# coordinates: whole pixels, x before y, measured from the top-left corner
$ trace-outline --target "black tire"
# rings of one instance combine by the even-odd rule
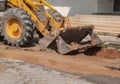
[[[60,13],[56,11],[48,10],[48,11],[57,22],[61,22],[63,18],[63,17]]]
[[[45,14],[44,9],[44,7],[43,6],[39,6],[38,5],[39,9],[36,14],[39,20],[44,23],[48,18]],[[63,19],[63,17],[59,12],[50,10],[51,9],[46,10],[49,12],[56,22],[61,22]],[[35,32],[39,35],[39,38],[42,38],[43,36],[39,31]],[[48,31],[51,30],[51,26],[49,24],[48,27]]]
[[[47,16],[45,15],[44,8],[43,6],[39,6],[39,9],[36,14],[40,21],[45,22],[47,20]],[[62,22],[60,21],[64,18],[63,17],[58,11],[53,11],[49,9],[48,10],[48,11],[57,22]],[[45,10],[46,10],[46,9],[45,8]]]
[[[33,38],[33,23],[30,16],[29,16],[27,12],[19,8],[9,8],[11,9],[7,9],[4,13],[2,19],[2,31],[4,38],[4,42],[10,45],[15,46],[25,46],[29,44]],[[10,37],[7,33],[6,26],[6,21],[10,18],[14,18],[18,19],[18,20],[22,26],[22,33],[19,38],[14,38]]]
[[[40,21],[44,23],[47,19],[47,16],[45,15],[44,8],[43,6],[38,6],[39,9],[36,13],[37,16]]]

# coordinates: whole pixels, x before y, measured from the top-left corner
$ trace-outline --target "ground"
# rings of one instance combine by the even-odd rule
[[[101,48],[99,47],[91,49],[84,53],[75,53],[67,55],[61,55],[50,49],[42,50],[40,49],[39,45],[36,44],[32,46],[23,48],[15,47],[13,47],[3,44],[2,40],[0,43],[0,58],[3,58],[1,59],[0,60],[0,84],[10,84],[11,81],[11,84],[60,84],[80,84],[78,83],[90,84],[94,83],[101,84],[120,84],[120,51],[113,49]],[[47,69],[45,68],[46,66],[47,68]],[[20,60],[22,61],[17,61]],[[52,73],[51,71],[52,69]]]
[[[52,70],[48,68],[45,68],[45,67],[33,64],[22,61],[15,60],[5,59],[0,59],[0,84],[82,84],[80,83],[85,84],[93,84],[83,79],[75,77],[76,76],[68,75],[67,74],[61,75],[63,74],[57,71]]]
[[[107,76],[102,75],[98,75],[92,74],[93,75],[79,74],[72,74],[64,72],[58,71],[44,66],[36,65],[38,64],[34,64],[27,62],[18,60],[6,59],[2,59],[4,58],[0,59],[0,84],[119,84],[120,82],[120,78]]]

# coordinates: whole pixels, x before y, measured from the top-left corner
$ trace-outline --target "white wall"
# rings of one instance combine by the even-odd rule
[[[103,13],[112,13],[113,12],[114,0],[98,0],[98,12]]]
[[[98,6],[97,7],[98,0],[47,0],[48,2],[55,6],[60,13],[65,16],[71,16],[77,14],[91,14],[97,12],[97,8]]]

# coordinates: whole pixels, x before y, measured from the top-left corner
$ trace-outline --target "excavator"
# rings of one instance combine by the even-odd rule
[[[85,51],[90,48],[98,45],[102,43],[104,41],[93,32],[94,28],[94,26],[92,25],[86,25],[78,27],[71,27],[70,22],[68,18],[63,16],[50,4],[45,0],[0,0],[0,12],[3,12],[1,20],[1,25],[0,32],[1,34],[4,38],[4,43],[5,43],[11,46],[20,46],[20,47],[28,45],[34,37],[34,32],[35,32],[39,35],[39,39],[38,43],[39,43],[41,49],[45,49],[50,47],[48,46],[53,46],[59,54],[66,54],[70,53],[74,51]],[[82,40],[87,36],[91,37],[90,38],[90,40],[84,41]]]

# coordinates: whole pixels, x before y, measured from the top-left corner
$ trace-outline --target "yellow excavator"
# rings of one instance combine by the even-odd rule
[[[103,40],[102,40],[93,32],[94,26],[88,25],[89,26],[84,26],[76,27],[72,28],[70,24],[69,20],[67,17],[63,17],[56,9],[45,0],[0,0],[0,12],[3,12],[1,22],[1,27],[0,31],[2,36],[3,34],[4,38],[4,42],[9,45],[14,46],[25,46],[29,44],[34,37],[34,32],[36,31],[39,35],[40,39],[39,42],[38,42],[41,48],[41,49],[45,49],[49,47],[51,45],[53,45],[59,54],[67,54],[73,51],[83,51],[87,50],[87,49],[100,44],[103,43]],[[92,38],[88,41],[82,41],[88,35]]]

